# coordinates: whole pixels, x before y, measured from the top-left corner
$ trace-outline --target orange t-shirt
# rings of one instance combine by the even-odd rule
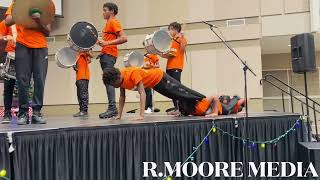
[[[195,110],[196,111],[192,114],[196,116],[201,116],[205,115],[205,113],[208,109],[210,106],[210,102],[206,99],[208,98],[204,98],[196,104]]]
[[[145,64],[147,61],[150,65],[155,66],[159,61],[159,59],[157,55],[153,54],[147,54],[144,60]]]
[[[187,41],[183,36],[172,41],[172,46],[171,44],[170,52],[174,57],[169,58],[167,62],[167,66],[166,69],[168,70],[172,69],[176,69],[183,70],[184,66],[184,52],[181,51],[181,44],[182,42],[186,44],[187,44]]]
[[[82,53],[80,52],[77,58],[78,58],[77,63],[77,68],[78,70],[76,74],[76,80],[88,80],[90,79],[90,75],[89,60],[90,57],[86,53]]]
[[[159,68],[151,69],[144,69],[137,67],[129,67],[121,70],[121,74],[123,78],[123,81],[121,85],[121,88],[132,90],[134,90],[139,83],[140,82],[142,81],[144,85],[145,88],[152,88],[155,86],[162,80],[164,72]]]
[[[47,48],[47,40],[44,34],[43,33],[38,31],[25,28],[23,26],[17,25],[17,42],[29,48]],[[12,10],[13,4],[11,4],[5,14],[6,16],[12,14]]]
[[[194,111],[193,115],[198,116],[204,116],[206,112],[209,108],[211,105],[207,98],[205,98],[203,99],[197,103],[196,107],[195,108],[195,113]],[[221,115],[222,113],[222,106],[220,102],[218,102],[218,114]]]
[[[119,35],[120,31],[122,31],[122,28],[120,23],[116,18],[112,18],[108,20],[103,30],[103,40],[105,41],[109,41],[117,39]],[[107,45],[109,46],[104,46],[101,51],[102,54],[107,54],[116,57],[118,57],[118,49],[116,45]]]
[[[9,35],[12,36],[12,34],[11,27],[8,27],[6,26],[4,21],[0,22],[0,34],[1,36],[5,36]],[[5,49],[6,52],[15,52],[15,45],[14,41],[8,41]]]

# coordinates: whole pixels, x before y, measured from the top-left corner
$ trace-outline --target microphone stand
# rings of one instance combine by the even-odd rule
[[[254,76],[257,76],[253,71],[247,64],[237,53],[222,37],[218,35],[213,28],[217,28],[218,30],[218,27],[207,22],[203,21],[203,23],[207,24],[210,28],[210,29],[221,41],[237,58],[243,66],[242,68],[244,76],[244,82],[245,84],[244,89],[245,95],[245,99],[246,115],[243,122],[244,126],[243,127],[243,137],[246,141],[244,142],[243,147],[244,158],[243,159],[245,164],[247,161],[248,153],[245,146],[247,141],[247,134],[246,136],[247,130],[247,122],[246,122],[248,118],[248,98],[247,79],[247,73],[248,69]],[[244,179],[247,179],[245,172],[244,175],[245,173]],[[246,166],[247,165],[243,166],[246,167]]]

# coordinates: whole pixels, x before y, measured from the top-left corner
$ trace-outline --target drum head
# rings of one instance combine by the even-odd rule
[[[134,51],[130,53],[125,56],[124,63],[125,67],[142,67],[144,62],[144,57],[141,53],[137,51]]]
[[[75,24],[74,24],[70,31],[69,35],[74,44],[83,49],[89,49],[93,47],[96,43],[98,39],[98,32],[95,27],[91,24],[87,22],[79,22]]]
[[[164,30],[160,30],[156,32],[155,33],[153,39],[153,43],[155,48],[159,51],[164,53],[165,52],[169,51],[170,49],[172,39],[168,31]]]
[[[67,47],[60,49],[56,54],[56,59],[58,66],[63,68],[67,68],[71,67],[76,64],[77,59],[77,55],[78,53],[72,49],[68,47]]]

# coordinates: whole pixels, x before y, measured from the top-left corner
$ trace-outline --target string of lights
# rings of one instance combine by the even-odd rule
[[[243,145],[248,145],[248,148],[252,149],[256,149],[258,147],[262,148],[260,149],[264,149],[269,145],[271,145],[276,146],[279,141],[280,141],[291,133],[296,131],[297,129],[301,128],[302,124],[301,121],[305,120],[306,118],[305,116],[301,116],[300,118],[296,120],[294,124],[284,133],[276,138],[269,140],[263,141],[259,141],[247,139],[241,138],[243,137],[236,136],[224,130],[217,125],[216,125],[214,121],[212,122],[212,126],[210,130],[207,134],[202,140],[198,146],[194,147],[193,146],[193,151],[187,158],[183,163],[182,166],[186,163],[192,161],[194,161],[194,156],[198,151],[203,144],[209,145],[210,141],[209,136],[218,134],[219,133],[223,133],[221,134],[231,137],[233,140],[237,140],[243,142]],[[163,179],[164,180],[172,180],[172,176],[168,176]],[[176,167],[173,171],[173,173],[176,172]]]

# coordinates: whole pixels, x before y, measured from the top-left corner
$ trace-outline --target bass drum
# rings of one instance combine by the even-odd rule
[[[148,53],[152,54],[156,54],[160,55],[163,54],[167,54],[170,50],[172,39],[172,38],[167,30],[160,30],[153,33],[154,34],[147,35],[143,43],[143,45]]]
[[[126,54],[124,58],[124,66],[127,67],[142,67],[144,63],[144,57],[141,53],[137,51],[133,51],[133,52]]]
[[[95,45],[98,40],[98,32],[95,27],[91,24],[87,22],[79,22],[75,24],[74,24],[71,29],[70,32],[67,37],[68,41],[68,43],[73,50],[78,51],[88,51],[92,49]]]
[[[63,68],[69,68],[74,66],[75,65],[76,65],[77,60],[77,56],[78,52],[73,49],[69,48],[70,47],[66,47],[61,49],[55,54],[55,58],[57,66]]]

